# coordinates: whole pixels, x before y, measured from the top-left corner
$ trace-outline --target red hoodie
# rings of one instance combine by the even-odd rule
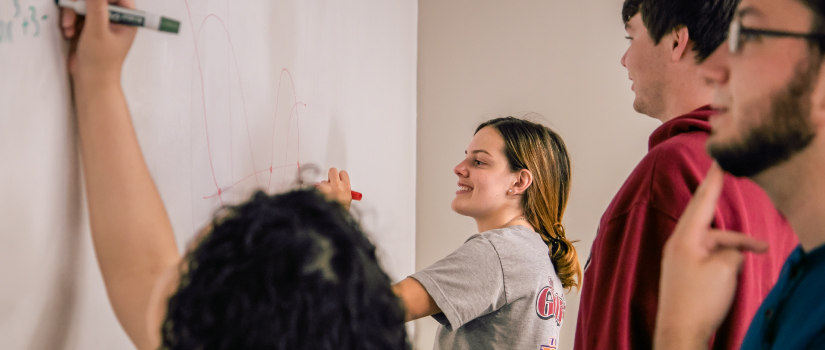
[[[575,349],[651,349],[657,310],[660,266],[663,247],[696,188],[713,162],[704,148],[710,133],[709,117],[713,111],[704,107],[664,123],[650,135],[648,153],[637,166],[615,196],[602,217],[585,270],[575,340]],[[776,210],[764,191],[748,179],[726,175],[713,223],[714,228],[737,231],[770,243],[770,250],[763,255],[746,254],[732,308],[715,335],[712,344],[712,349],[738,349],[755,312],[776,281],[785,259],[798,242],[789,225]],[[684,301],[703,308],[702,295],[693,299]]]

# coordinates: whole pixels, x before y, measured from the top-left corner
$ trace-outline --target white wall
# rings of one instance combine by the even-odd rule
[[[488,0],[419,0],[419,23],[416,269],[424,268],[455,249],[470,235],[476,232],[474,221],[451,212],[449,204],[454,195],[456,178],[451,170],[460,159],[476,125],[492,117],[509,115],[524,116],[532,112],[544,116],[543,121],[561,134],[567,144],[573,163],[572,193],[565,220],[569,238],[580,240],[577,247],[582,265],[586,262],[601,214],[630,171],[646,152],[648,135],[659,123],[632,110],[633,97],[626,71],[619,63],[627,44],[620,15],[622,1],[589,0],[569,1],[523,0],[504,1]],[[572,349],[578,306],[578,294],[573,292],[567,295],[567,310],[561,337],[561,349]],[[416,349],[431,349],[436,323],[429,318],[417,322],[415,340]]]
[[[182,249],[220,206],[244,200],[258,187],[274,193],[289,189],[300,164],[347,168],[355,189],[364,193],[364,200],[353,204],[365,229],[377,246],[383,265],[396,280],[414,271],[417,0],[392,1],[376,0],[337,1],[333,0],[182,0],[162,1],[136,0],[136,8],[181,20],[181,31],[175,35],[140,29],[125,64],[123,84],[138,138],[149,169],[163,199]],[[93,252],[82,193],[75,127],[65,66],[67,47],[59,33],[57,8],[52,0],[0,0],[0,203],[0,349],[134,349],[114,317]]]

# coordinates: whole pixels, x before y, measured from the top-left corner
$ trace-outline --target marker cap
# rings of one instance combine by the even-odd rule
[[[165,17],[161,17],[160,25],[158,29],[161,31],[178,34],[180,26],[180,22],[175,20],[170,19]]]

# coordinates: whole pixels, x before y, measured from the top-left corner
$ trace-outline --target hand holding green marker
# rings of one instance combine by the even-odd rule
[[[126,25],[148,28],[170,33],[178,34],[180,22],[176,20],[136,10],[113,5],[108,5],[109,17],[110,22]],[[55,0],[56,4],[61,7],[74,10],[77,14],[86,15],[86,1]]]

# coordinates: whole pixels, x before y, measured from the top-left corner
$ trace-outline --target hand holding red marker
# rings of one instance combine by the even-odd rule
[[[347,172],[343,170],[339,172],[336,168],[330,168],[328,172],[328,180],[319,183],[315,185],[317,189],[329,199],[340,202],[345,208],[349,209],[352,200],[361,200],[362,194],[356,191],[352,191],[349,176]]]

